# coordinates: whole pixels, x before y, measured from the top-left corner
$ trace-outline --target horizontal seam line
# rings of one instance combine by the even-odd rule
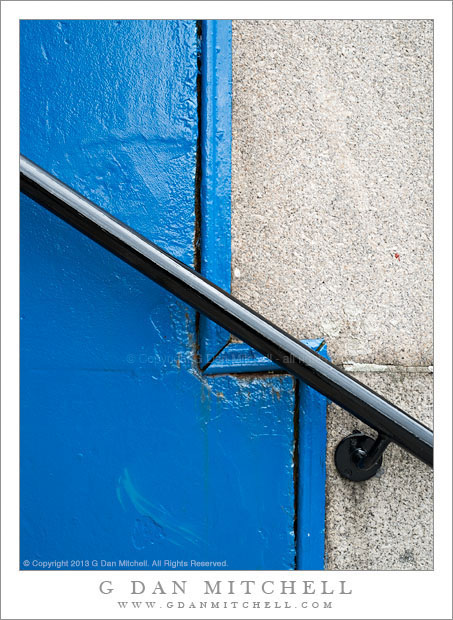
[[[356,370],[363,369],[364,371],[385,372],[410,372],[433,373],[433,365],[421,366],[385,365],[387,364],[371,364],[356,362],[346,362],[339,365],[343,368],[353,369]]]

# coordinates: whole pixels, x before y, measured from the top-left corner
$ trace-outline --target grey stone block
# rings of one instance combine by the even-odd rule
[[[385,452],[383,467],[377,476],[363,483],[354,483],[339,477],[334,464],[334,451],[339,441],[356,428],[374,436],[374,432],[338,407],[330,405],[328,416],[328,437],[326,499],[326,568],[333,570],[428,570],[433,568],[433,475],[431,469],[395,445],[391,445]],[[432,375],[394,372],[375,373],[353,373],[356,378],[404,409],[414,417],[428,425],[432,426]]]
[[[299,338],[325,337],[334,362],[355,361],[418,366],[432,364],[432,22],[428,20],[288,20],[235,21],[233,23],[233,143],[232,206],[233,294]]]

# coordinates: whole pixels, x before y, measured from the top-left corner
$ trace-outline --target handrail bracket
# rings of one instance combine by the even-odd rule
[[[340,441],[335,452],[335,464],[338,471],[342,477],[355,482],[365,481],[376,475],[382,466],[384,452],[391,440],[383,434],[378,434],[376,439],[356,430]]]

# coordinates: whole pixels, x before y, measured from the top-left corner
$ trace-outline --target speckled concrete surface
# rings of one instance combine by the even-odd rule
[[[325,337],[333,362],[364,369],[373,364],[373,372],[354,375],[425,422],[430,419],[432,402],[432,330],[432,22],[428,20],[380,21],[282,21],[236,21],[233,25],[233,109],[232,240],[233,294],[297,337]],[[333,570],[419,570],[432,568],[432,471],[394,445],[387,450],[382,475],[360,485],[339,478],[332,459],[338,441],[355,429],[368,428],[340,409],[331,405],[328,417],[326,568]],[[410,366],[410,372],[390,371],[381,365]]]
[[[233,294],[297,337],[325,337],[334,362],[360,361],[385,364],[424,365],[432,364],[432,22],[428,20],[328,21],[234,21],[233,28],[233,144],[232,207]]]
[[[433,568],[433,477],[432,470],[404,451],[393,445],[387,449],[380,475],[363,483],[357,484],[339,477],[333,461],[335,448],[339,441],[355,429],[370,433],[370,429],[336,406],[330,406],[328,417],[327,492],[326,543],[326,567],[331,570],[428,570]],[[393,402],[421,421],[432,426],[432,375],[418,375],[402,373],[354,373],[355,377],[378,392],[385,394]]]

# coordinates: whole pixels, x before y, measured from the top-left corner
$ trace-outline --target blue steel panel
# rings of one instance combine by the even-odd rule
[[[43,567],[32,563],[56,559],[98,561],[98,566],[69,565],[62,568],[105,568],[100,561],[116,562],[110,568],[129,568],[118,564],[119,560],[148,562],[148,568],[173,568],[152,564],[153,560],[226,561],[229,568],[290,568],[294,559],[292,469],[294,392],[291,378],[203,377],[196,371],[195,314],[165,291],[26,198],[21,198],[21,560],[31,560],[30,569]],[[21,23],[21,149],[25,154],[189,264],[193,263],[195,179],[197,132],[197,35],[195,22],[123,21],[34,21]]]
[[[320,570],[324,568],[325,514],[326,438],[326,411],[328,402],[326,398],[303,383],[299,381],[297,403],[298,409],[297,414],[299,422],[298,445],[297,455],[298,463],[296,480],[297,490],[296,568],[300,570]],[[223,349],[205,371],[205,374],[215,375],[227,373],[259,373],[280,370],[278,366],[249,346],[243,343],[232,343]],[[328,359],[327,348],[323,339],[310,339],[302,342]]]
[[[302,382],[299,382],[299,466],[297,504],[297,546],[296,550],[297,564],[297,570],[320,570],[324,569],[325,523],[325,491],[326,469],[326,413],[328,402],[326,398]],[[320,343],[316,349],[320,355],[328,359],[326,344]]]
[[[228,518],[228,542],[223,544],[224,553],[230,545],[242,549],[243,559],[236,564],[236,569],[261,569],[266,568],[295,569],[293,451],[294,445],[294,420],[295,398],[294,381],[290,375],[271,376],[232,375],[205,378],[210,391],[206,404],[209,409],[206,419],[206,433],[212,424],[209,446],[206,444],[206,458],[217,452],[216,459],[220,464],[211,480],[213,484],[220,483],[220,489],[232,487],[236,489],[234,500],[223,498],[222,504],[213,507],[213,518],[219,533]]]
[[[22,560],[76,559],[106,561],[117,570],[119,560],[148,561],[146,568],[174,568],[163,560],[188,562],[183,568],[201,568],[191,565],[192,561],[226,562],[218,568],[245,569],[294,569],[292,457],[294,400],[291,377],[281,376],[278,380],[246,379],[225,376],[201,385],[186,369],[174,367],[161,376],[159,367],[146,368],[135,365],[130,369],[57,371],[49,369],[26,373],[27,388],[33,395],[33,412],[37,419],[34,432],[24,432],[22,447]],[[30,427],[31,404],[25,403],[25,424]],[[162,565],[152,565],[161,559]]]
[[[230,20],[205,20],[202,25],[201,54],[201,125],[200,138],[201,160],[201,184],[200,191],[201,213],[201,233],[200,237],[201,273],[229,293],[231,285],[231,136],[232,132],[231,117],[232,83],[232,26]],[[228,332],[202,315],[200,319],[199,344],[200,363],[203,368],[228,341],[230,336]]]
[[[196,23],[188,21],[21,21],[21,152],[71,186],[110,211],[188,264],[193,264],[194,183],[196,148],[198,130],[196,85],[197,57]]]

